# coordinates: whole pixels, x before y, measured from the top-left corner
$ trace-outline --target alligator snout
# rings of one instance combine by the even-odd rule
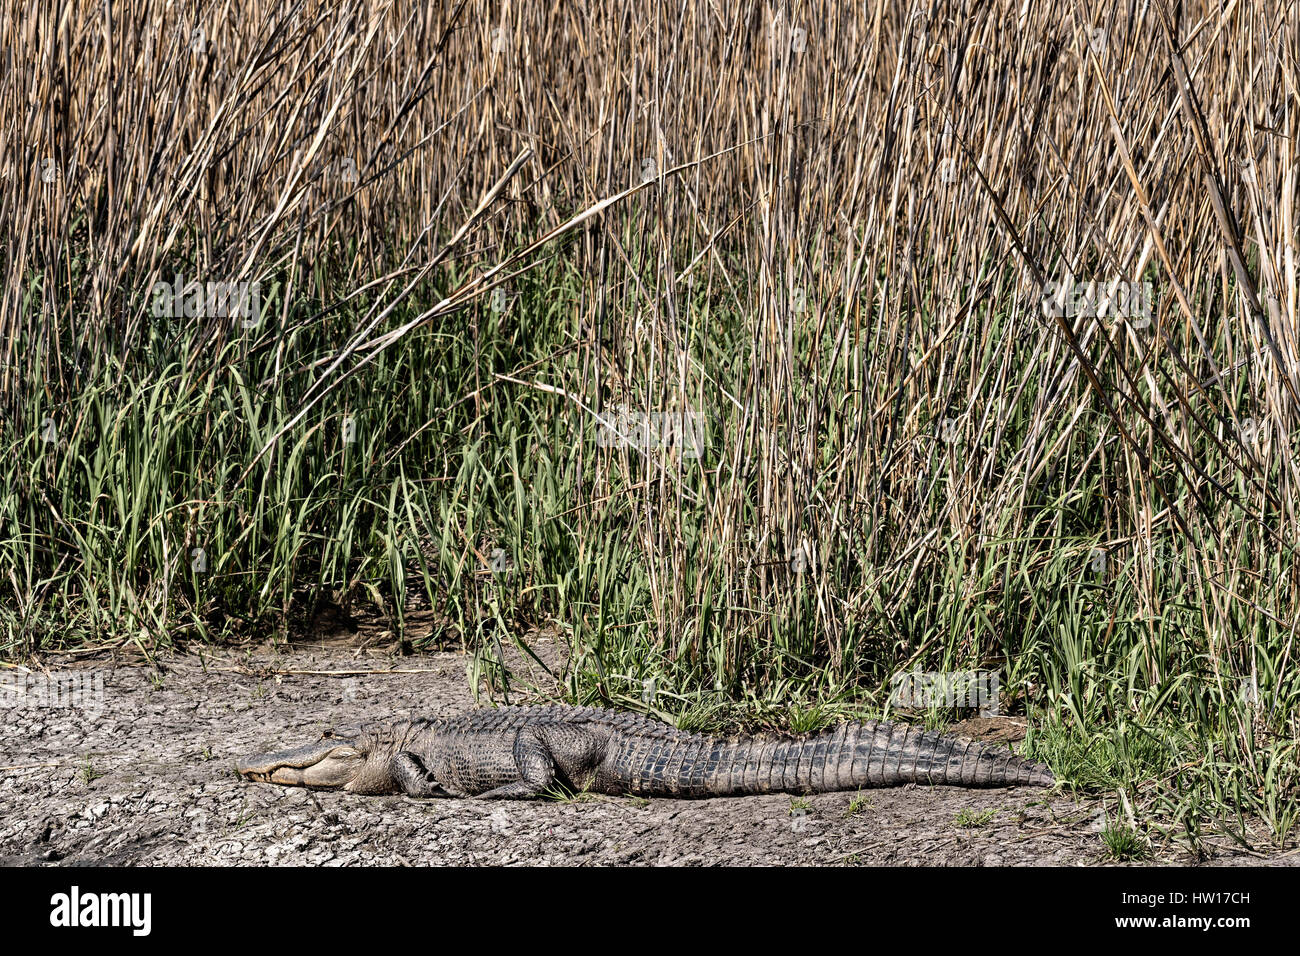
[[[296,748],[252,756],[236,762],[236,769],[240,775],[250,781],[292,786],[302,786],[331,789],[344,787],[355,778],[365,761],[364,754],[358,750],[351,738],[342,738],[329,733],[317,742]]]

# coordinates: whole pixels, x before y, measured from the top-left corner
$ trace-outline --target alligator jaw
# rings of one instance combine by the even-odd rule
[[[365,753],[358,748],[355,738],[335,736],[327,732],[320,741],[291,749],[249,757],[237,763],[237,770],[244,777],[254,781],[322,789],[344,789],[358,777],[366,761]]]

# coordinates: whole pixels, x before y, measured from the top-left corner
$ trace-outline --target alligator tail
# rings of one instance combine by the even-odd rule
[[[639,742],[621,755],[619,773],[632,792],[646,795],[713,796],[775,792],[813,793],[896,786],[910,783],[969,787],[1052,786],[1056,782],[1048,767],[1019,757],[1004,746],[968,741],[898,723],[872,721],[844,724],[823,733],[796,737],[742,737],[730,739],[694,736]]]

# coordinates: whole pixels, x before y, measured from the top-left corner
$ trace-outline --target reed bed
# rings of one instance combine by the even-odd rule
[[[461,644],[475,683],[506,684],[503,644],[549,628],[572,646],[565,681],[571,698],[649,709],[693,726],[813,726],[846,712],[886,712],[900,674],[997,671],[1002,708],[1034,715],[1030,745],[1076,786],[1098,790],[1140,842],[1226,832],[1245,842],[1294,840],[1297,812],[1297,387],[1297,41],[1295,4],[1041,3],[568,4],[164,3],[70,1],[2,11],[0,221],[7,278],[0,313],[0,654],[22,658],[68,648],[255,639],[299,627],[325,599],[371,614],[412,645]],[[231,288],[257,299],[252,313],[222,298]]]

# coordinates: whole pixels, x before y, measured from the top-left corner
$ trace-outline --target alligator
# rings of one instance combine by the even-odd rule
[[[650,718],[626,712],[560,706],[484,708],[453,717],[371,725],[341,735],[327,730],[316,743],[238,761],[237,771],[248,780],[319,789],[338,789],[358,794],[528,799],[554,789],[659,797],[708,797],[776,792],[807,793],[902,785],[910,783],[969,787],[1052,786],[1055,781],[1048,768],[1012,754],[1007,748],[961,740],[902,724],[878,721],[844,723],[826,732],[801,735],[716,737],[690,733]]]

